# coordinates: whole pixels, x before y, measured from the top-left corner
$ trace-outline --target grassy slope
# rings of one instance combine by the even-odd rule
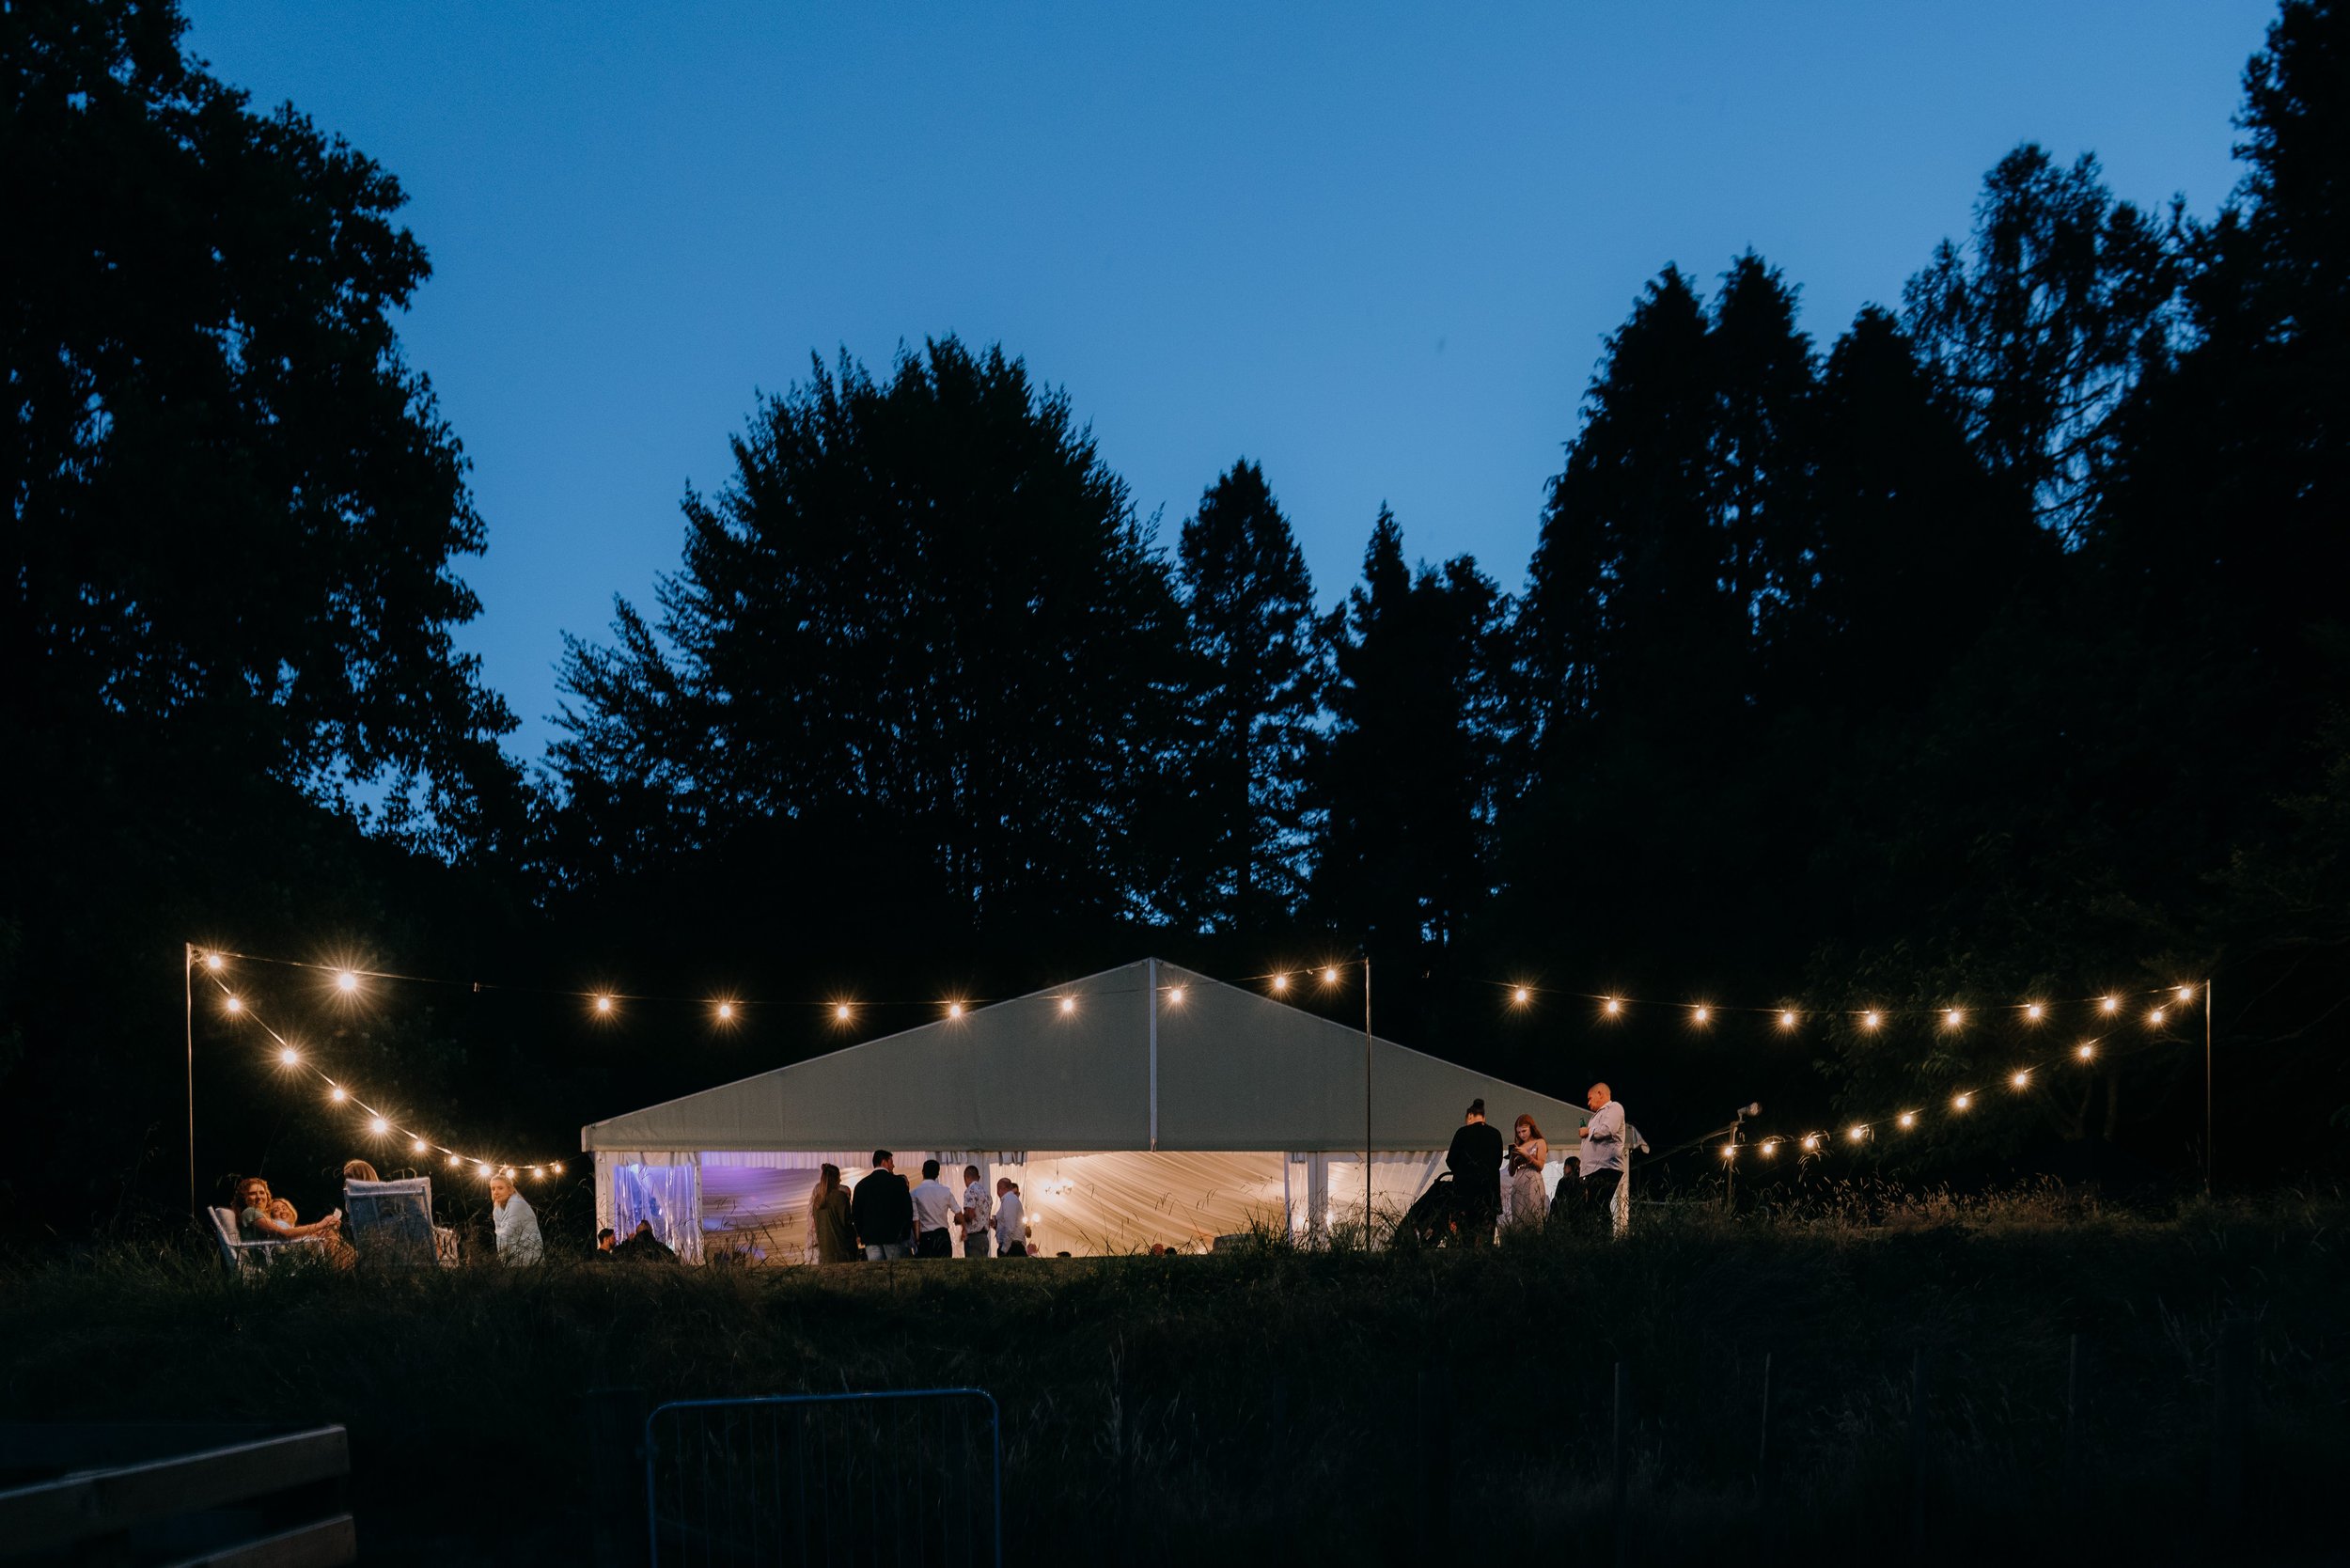
[[[631,1500],[590,1497],[579,1394],[593,1385],[632,1384],[662,1397],[974,1383],[1004,1403],[1014,1561],[1100,1559],[1113,1496],[1112,1359],[1122,1363],[1135,1450],[1129,1561],[1182,1561],[1228,1545],[1392,1560],[1412,1531],[1432,1418],[1414,1410],[1415,1373],[1443,1366],[1455,1390],[1456,1512],[1492,1544],[1601,1529],[1610,1367],[1621,1356],[1636,1378],[1641,1557],[1875,1555],[1905,1544],[1909,1363],[1919,1346],[1932,1356],[1935,1547],[1955,1559],[1992,1542],[2006,1560],[2122,1550],[2154,1560],[2199,1556],[2214,1339],[2231,1312],[2256,1319],[2261,1388],[2253,1487],[2255,1537],[2280,1549],[2326,1541],[2299,1516],[2350,1451],[2350,1262],[2338,1244],[2350,1203],[2297,1197],[2154,1215],[2109,1213],[2052,1194],[1991,1202],[1726,1220],[1708,1210],[1659,1215],[1627,1243],[1603,1247],[1528,1244],[1476,1256],[1409,1254],[950,1262],[764,1274],[574,1266],[382,1280],[301,1273],[237,1288],[197,1256],[119,1254],[18,1266],[0,1276],[0,1416],[337,1419],[354,1434],[354,1499],[370,1561],[505,1561],[575,1552],[588,1517]],[[2059,1473],[2068,1337],[2086,1345],[2085,1472]],[[1763,1353],[1772,1353],[1778,1472],[1758,1506],[1753,1466]],[[491,1497],[533,1499],[521,1516]]]

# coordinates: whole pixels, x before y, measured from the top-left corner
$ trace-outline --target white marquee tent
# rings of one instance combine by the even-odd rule
[[[1081,1255],[1140,1250],[1156,1242],[1198,1249],[1218,1236],[1266,1228],[1307,1238],[1362,1220],[1367,1066],[1372,1208],[1385,1219],[1410,1205],[1442,1168],[1442,1155],[1470,1100],[1482,1097],[1496,1124],[1530,1113],[1562,1153],[1574,1150],[1583,1109],[1390,1043],[1319,1016],[1151,958],[585,1127],[581,1147],[593,1157],[600,1221],[627,1234],[644,1218],[685,1259],[728,1253],[756,1262],[796,1262],[807,1257],[806,1204],[820,1165],[834,1162],[853,1184],[880,1147],[912,1181],[925,1157],[939,1157],[958,1192],[966,1163],[1021,1183],[1033,1251]]]

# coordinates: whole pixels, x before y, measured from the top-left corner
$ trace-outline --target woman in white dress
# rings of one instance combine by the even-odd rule
[[[1547,1217],[1549,1203],[1543,1172],[1547,1159],[1547,1142],[1531,1115],[1521,1114],[1515,1121],[1513,1140],[1507,1155],[1509,1173],[1509,1225],[1540,1227]]]

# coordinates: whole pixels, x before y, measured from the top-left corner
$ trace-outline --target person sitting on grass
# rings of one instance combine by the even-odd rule
[[[339,1265],[351,1261],[350,1249],[337,1233],[341,1214],[337,1210],[319,1220],[304,1224],[298,1222],[291,1203],[273,1198],[267,1181],[254,1176],[240,1183],[237,1188],[240,1210],[238,1223],[240,1239],[246,1241],[319,1240],[326,1255]]]
[[[533,1209],[519,1193],[511,1178],[501,1172],[491,1179],[490,1190],[494,1204],[493,1223],[494,1248],[498,1262],[512,1267],[540,1263],[543,1258],[543,1240]]]
[[[649,1220],[640,1219],[635,1230],[628,1239],[614,1247],[611,1254],[614,1260],[641,1262],[676,1262],[676,1253],[654,1233]]]

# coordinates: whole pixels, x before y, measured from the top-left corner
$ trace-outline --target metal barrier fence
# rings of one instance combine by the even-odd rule
[[[768,1564],[807,1568],[999,1568],[1002,1561],[1001,1435],[996,1401],[983,1389],[941,1389],[673,1402],[647,1417],[644,1448],[652,1568],[764,1568]]]

